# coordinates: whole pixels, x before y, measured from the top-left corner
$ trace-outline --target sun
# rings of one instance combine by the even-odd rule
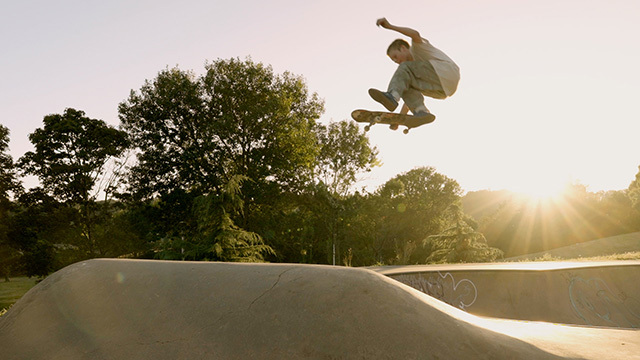
[[[555,182],[551,180],[542,180],[538,179],[534,182],[518,187],[512,190],[523,195],[533,202],[544,202],[557,200],[563,195],[566,189],[566,184]]]

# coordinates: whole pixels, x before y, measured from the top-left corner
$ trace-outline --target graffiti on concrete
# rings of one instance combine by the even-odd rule
[[[464,310],[474,304],[477,298],[477,289],[474,283],[468,279],[463,279],[456,282],[453,275],[448,272],[443,274],[439,271],[436,273],[427,273],[405,274],[391,277],[405,284],[423,292],[437,299]]]
[[[569,293],[572,306],[577,315],[584,320],[587,325],[602,325],[603,323],[609,326],[632,328],[640,328],[640,301],[634,298],[628,296],[622,292],[617,295],[602,279],[596,278],[584,279],[580,277],[575,277],[571,279],[569,286]]]

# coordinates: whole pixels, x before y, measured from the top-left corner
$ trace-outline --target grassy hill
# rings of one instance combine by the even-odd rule
[[[8,308],[14,303],[36,284],[36,279],[29,278],[25,277],[19,277],[17,278],[11,278],[11,282],[0,282],[0,315]]]
[[[507,261],[553,260],[581,260],[592,260],[596,259],[603,260],[625,260],[640,259],[640,232],[610,237],[589,241],[568,246],[547,251],[519,256],[505,259]]]

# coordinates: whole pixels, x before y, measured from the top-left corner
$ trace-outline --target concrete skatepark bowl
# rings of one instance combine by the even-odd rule
[[[604,275],[614,268],[604,266],[584,269],[576,265],[562,273],[559,268],[532,270],[549,276],[536,279],[522,269],[514,269],[515,275],[508,274],[516,264],[463,266],[465,274],[454,268],[437,268],[429,275],[426,266],[421,269],[380,268],[370,269],[288,264],[244,264],[97,259],[74,264],[51,275],[23,296],[0,320],[0,354],[3,359],[640,359],[640,330],[633,328],[637,311],[638,289],[632,285],[625,287],[623,279],[633,284],[637,281],[640,263],[626,262],[618,275]],[[601,290],[617,305],[607,309],[627,310],[609,317],[613,323],[626,326],[574,325],[583,321],[587,324],[608,318],[602,312],[588,313],[579,310],[599,306],[588,293],[592,288]],[[555,297],[542,307],[518,311],[519,303],[529,308],[538,302],[532,297],[559,291],[569,291],[569,305],[560,303],[562,296]],[[442,301],[392,278],[396,276],[435,291],[439,287]],[[567,321],[545,320],[552,307],[557,314],[567,311],[580,313],[562,317]],[[472,279],[473,272],[495,271],[481,266],[503,267],[500,272]],[[442,277],[447,281],[429,280],[431,275]],[[531,286],[515,285],[511,281],[525,283]],[[447,287],[451,278],[451,293]]]
[[[637,280],[640,276],[640,261],[616,261],[612,262],[548,262],[413,266],[380,267],[371,269],[417,289],[448,304],[476,315],[509,319],[539,321],[568,324],[626,328],[640,328],[640,286]]]

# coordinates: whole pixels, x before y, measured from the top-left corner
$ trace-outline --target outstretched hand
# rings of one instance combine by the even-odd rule
[[[386,18],[381,18],[376,21],[376,25],[390,30],[398,32],[402,34],[411,38],[413,42],[421,43],[422,39],[419,32],[413,29],[406,27],[402,27],[395,25],[390,24]]]
[[[376,21],[376,25],[388,29],[392,26],[386,18],[381,18]]]

